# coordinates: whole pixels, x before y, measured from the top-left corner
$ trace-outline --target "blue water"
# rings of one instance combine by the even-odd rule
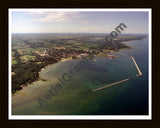
[[[148,47],[148,39],[144,39],[144,40],[133,41],[125,42],[124,43],[130,46],[133,49],[125,50],[121,50],[120,52],[134,57],[140,69],[143,74],[143,76],[139,77],[133,77],[129,84],[129,82],[128,81],[127,86],[130,86],[122,93],[120,93],[115,97],[116,98],[111,100],[112,104],[109,103],[109,105],[107,104],[107,100],[102,103],[101,105],[101,109],[100,109],[97,111],[92,113],[92,114],[117,115],[147,115],[148,113],[148,90],[149,85],[148,80],[149,80],[148,71]]]
[[[101,57],[95,57],[96,61],[90,60],[88,64],[83,67],[79,73],[75,74],[71,80],[67,82],[65,86],[57,92],[55,94],[51,99],[46,102],[40,107],[39,103],[37,102],[37,98],[41,98],[45,100],[44,95],[49,92],[51,85],[55,86],[55,84],[60,77],[65,73],[70,72],[72,68],[82,61],[82,59],[70,60],[65,62],[61,62],[48,66],[45,70],[41,71],[40,75],[42,78],[50,80],[46,82],[42,81],[35,82],[31,85],[20,91],[26,95],[17,95],[12,98],[12,114],[19,115],[148,115],[148,94],[149,88],[148,79],[148,39],[143,40],[123,42],[131,47],[131,49],[123,50],[113,54],[117,55],[119,57],[116,59],[109,59]],[[131,80],[122,83],[94,92],[90,91],[92,90],[127,78],[131,78]],[[134,57],[137,63],[143,74],[144,75],[140,77],[135,77],[138,72],[130,56]]]

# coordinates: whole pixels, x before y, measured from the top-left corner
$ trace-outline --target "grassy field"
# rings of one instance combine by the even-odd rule
[[[16,60],[12,60],[12,65],[17,64],[17,61]]]
[[[20,57],[20,58],[22,62],[26,62],[30,60],[35,60],[35,56],[25,55],[23,56]]]

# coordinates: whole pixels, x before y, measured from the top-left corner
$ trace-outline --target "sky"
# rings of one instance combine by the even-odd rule
[[[147,11],[115,11],[89,11],[85,11],[73,10],[75,11],[67,10],[56,10],[52,9],[48,10],[42,9],[44,10],[35,10],[37,9],[31,10],[18,10],[18,11],[13,9],[10,13],[10,25],[11,33],[109,33],[113,31],[115,31],[115,29],[120,23],[124,23],[127,27],[123,32],[124,33],[148,33],[149,26],[148,23],[149,23],[148,18],[149,16]]]

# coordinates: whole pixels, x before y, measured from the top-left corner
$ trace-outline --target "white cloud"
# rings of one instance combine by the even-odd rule
[[[34,18],[31,20],[43,23],[47,23],[62,22],[76,22],[78,21],[80,23],[87,23],[88,21],[80,19],[82,18],[82,15],[78,12],[72,12],[60,11],[54,12],[56,11],[50,12],[51,11],[47,12],[43,11],[37,12],[39,11],[35,11],[33,12],[29,12],[29,16],[30,15]]]

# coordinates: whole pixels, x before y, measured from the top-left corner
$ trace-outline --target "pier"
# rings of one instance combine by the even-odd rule
[[[137,77],[142,76],[142,73],[139,68],[134,58],[134,57],[131,56],[132,59],[139,73],[139,75],[136,75]]]
[[[120,83],[130,80],[130,78],[129,78],[122,80],[108,85],[106,86],[101,87],[93,90],[91,91],[93,92],[106,88]],[[139,73],[140,74],[136,75],[137,77],[142,76],[142,73],[137,64],[134,58],[134,57],[131,56],[132,59]]]
[[[102,87],[92,90],[92,92],[93,92],[106,88],[120,83],[130,80],[130,78],[126,79],[113,83],[106,86]]]

